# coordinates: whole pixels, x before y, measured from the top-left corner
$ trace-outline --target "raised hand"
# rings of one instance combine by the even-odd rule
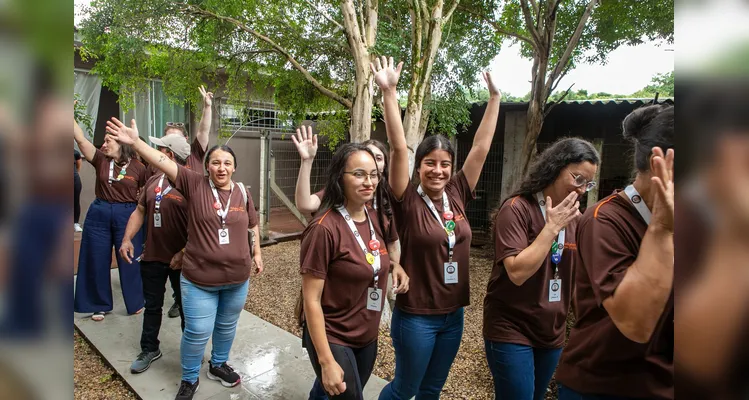
[[[204,86],[202,84],[199,88],[199,90],[203,99],[204,105],[206,107],[211,107],[212,105],[212,100],[214,96],[215,95],[211,92],[207,92]]]
[[[496,84],[492,79],[491,73],[487,71],[483,71],[482,75],[487,85],[488,91],[489,89],[490,96],[499,96],[501,99],[501,93]]]
[[[132,118],[130,127],[125,126],[121,121],[112,116],[111,121],[107,121],[106,133],[112,135],[118,142],[131,145],[135,144],[139,139],[139,135],[135,120]]]
[[[311,127],[302,125],[301,128],[296,129],[296,135],[292,135],[292,140],[296,147],[302,160],[310,160],[314,158],[318,149],[317,135],[313,135]]]
[[[674,184],[673,180],[674,166],[674,149],[668,149],[664,157],[663,149],[655,146],[652,151],[654,156],[651,159],[651,171],[652,175],[651,180],[656,195],[653,204],[651,223],[656,224],[672,232],[674,229]]]
[[[576,218],[581,214],[579,210],[580,203],[576,200],[578,196],[577,192],[571,192],[561,203],[554,207],[553,208],[551,198],[547,196],[546,201],[546,224],[551,226],[557,234]]]
[[[396,68],[392,57],[388,58],[382,56],[381,58],[377,58],[375,62],[370,64],[371,69],[374,74],[374,80],[383,92],[389,90],[395,90],[400,77],[401,70],[404,62],[400,62]]]

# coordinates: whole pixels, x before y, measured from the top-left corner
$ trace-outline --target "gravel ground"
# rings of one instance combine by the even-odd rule
[[[482,303],[492,266],[492,249],[472,248],[471,265],[471,306],[465,309],[465,328],[461,347],[452,367],[442,395],[442,399],[493,399],[493,383],[486,361],[482,333]],[[247,303],[245,308],[257,316],[298,336],[302,335],[294,318],[294,310],[301,286],[301,277],[299,273],[299,241],[294,241],[263,248],[263,257],[266,269],[264,273],[252,280]],[[395,366],[394,352],[389,332],[385,329],[381,329],[377,362],[374,373],[385,380],[392,380]],[[546,398],[551,400],[556,398],[556,388],[552,382],[551,389]]]
[[[114,369],[110,368],[76,328],[74,334],[74,398],[82,400],[137,400],[138,398],[127,386],[122,378],[116,373]]]

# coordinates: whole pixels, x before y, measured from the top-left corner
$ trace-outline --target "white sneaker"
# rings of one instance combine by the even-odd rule
[[[75,223],[74,226],[74,231],[77,232],[82,232],[83,230],[79,223]]]

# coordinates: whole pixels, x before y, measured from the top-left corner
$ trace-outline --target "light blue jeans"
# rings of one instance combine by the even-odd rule
[[[249,281],[241,283],[214,287],[198,286],[181,275],[180,282],[182,298],[182,305],[185,321],[185,327],[181,342],[181,354],[182,380],[192,383],[197,381],[205,348],[212,334],[212,340],[211,365],[218,366],[227,361],[235,337],[237,324],[248,294]]]

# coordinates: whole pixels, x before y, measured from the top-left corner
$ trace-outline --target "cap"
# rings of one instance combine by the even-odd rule
[[[185,161],[190,154],[191,150],[186,138],[182,135],[174,134],[170,135],[166,135],[161,138],[150,136],[149,139],[152,144],[161,147],[169,148],[177,157]]]

